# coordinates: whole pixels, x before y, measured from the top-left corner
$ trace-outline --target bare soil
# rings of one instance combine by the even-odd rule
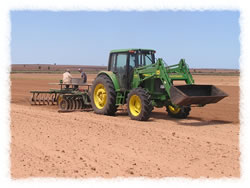
[[[59,86],[47,84],[58,82],[62,75],[44,74],[11,74],[11,81],[11,166],[11,178],[46,177],[65,177],[74,178],[103,177],[107,178],[116,177],[139,177],[143,176],[155,178],[168,177],[189,177],[194,178],[205,177],[209,178],[232,177],[240,177],[239,125],[239,76],[193,76],[197,84],[213,84],[230,95],[216,104],[211,104],[201,108],[192,108],[190,115],[187,119],[181,120],[170,118],[164,109],[155,109],[148,122],[141,122],[130,120],[125,109],[118,111],[114,117],[97,115],[93,112],[58,113],[56,106],[33,106],[29,105],[30,90],[47,90]],[[91,84],[96,75],[88,75],[88,82]],[[72,75],[76,77],[80,75]]]

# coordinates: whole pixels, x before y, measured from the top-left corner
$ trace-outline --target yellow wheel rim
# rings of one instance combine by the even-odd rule
[[[58,98],[58,104],[60,104],[63,99],[62,95],[59,95]]]
[[[107,100],[107,95],[106,90],[103,84],[99,83],[101,84],[96,85],[95,89],[94,90],[94,102],[97,108],[99,109],[103,109],[106,104]]]
[[[129,109],[132,115],[134,116],[138,116],[141,112],[141,107],[142,107],[140,98],[136,95],[132,95],[129,101]]]
[[[170,105],[169,104],[168,108],[172,114],[176,114],[179,113],[181,108],[176,107],[176,109],[174,106]]]

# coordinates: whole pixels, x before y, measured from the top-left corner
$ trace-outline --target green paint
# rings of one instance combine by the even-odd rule
[[[120,89],[120,87],[117,79],[115,74],[113,72],[109,71],[103,71],[99,72],[97,76],[103,75],[103,74],[108,76],[112,81],[114,85],[116,91],[117,93]]]
[[[120,90],[120,86],[119,81],[117,75],[118,74],[111,71],[102,71],[98,73],[98,76],[104,74],[108,76],[112,81],[114,85],[115,90],[117,94],[116,101],[116,105],[121,105],[126,104],[126,99],[127,95],[131,90],[135,88],[142,87],[150,93],[153,106],[158,107],[162,107],[171,104],[170,97],[170,89],[174,81],[178,80],[182,80],[186,82],[186,84],[193,84],[194,81],[190,72],[187,64],[186,64],[184,59],[181,59],[179,63],[177,64],[165,67],[164,61],[160,57],[156,62],[149,65],[135,68],[132,70],[134,71],[130,85],[131,85],[130,89],[125,90]],[[132,53],[139,51],[151,51],[156,52],[152,49],[137,49],[131,48],[129,49],[123,49],[113,50],[109,53],[125,53],[129,54],[133,51]],[[128,78],[123,78],[126,79]]]

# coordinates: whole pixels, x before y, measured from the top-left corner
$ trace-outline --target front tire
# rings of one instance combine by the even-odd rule
[[[135,88],[128,94],[127,103],[128,113],[131,119],[141,121],[145,121],[149,119],[151,112],[153,108],[150,98],[150,95],[142,88]]]
[[[189,107],[175,107],[171,105],[168,105],[166,108],[167,111],[169,116],[173,117],[174,118],[182,119],[187,118],[187,115],[188,117],[190,110],[191,112],[191,108]]]
[[[114,115],[117,110],[116,103],[116,94],[115,89],[113,83],[110,78],[105,75],[99,75],[94,81],[91,90],[91,104],[93,109],[95,113],[99,114],[108,115]]]

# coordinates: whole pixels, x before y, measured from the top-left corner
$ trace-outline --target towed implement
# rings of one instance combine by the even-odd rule
[[[71,88],[63,89],[63,83],[60,90],[52,90],[45,92],[33,91],[32,103],[39,104],[57,104],[61,111],[72,111],[85,108],[92,108],[96,114],[110,115],[114,115],[119,107],[123,105],[127,107],[128,114],[131,119],[142,121],[148,120],[153,109],[165,107],[169,115],[176,118],[186,118],[189,114],[191,107],[202,107],[208,104],[217,102],[228,96],[225,92],[212,85],[196,85],[184,59],[181,59],[178,64],[167,66],[164,61],[160,58],[156,60],[155,55],[155,50],[149,49],[122,49],[120,50],[112,50],[110,53],[107,71],[102,71],[98,73],[90,89],[90,85],[86,85],[88,89],[78,89],[82,85],[80,79],[75,84],[72,80]]]
[[[48,91],[30,91],[32,94],[30,101],[31,105],[58,105],[60,113],[61,112],[69,112],[87,109],[91,108],[90,100],[89,95],[89,91],[90,85],[83,83],[83,79],[77,78],[73,78],[71,84],[64,84],[63,84],[61,80],[60,83],[53,83],[51,84],[59,85],[61,89],[51,89]],[[64,86],[69,85],[69,87],[68,88]],[[79,88],[82,87],[84,88]]]

